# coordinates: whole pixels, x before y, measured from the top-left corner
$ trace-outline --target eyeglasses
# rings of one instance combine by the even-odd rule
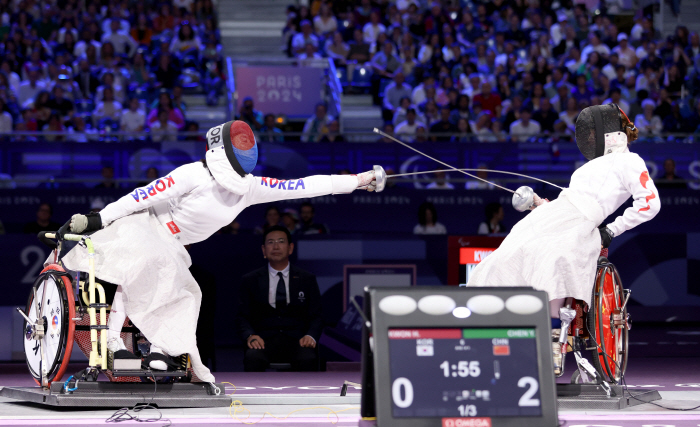
[[[282,238],[276,240],[270,239],[265,242],[265,244],[271,246],[275,244],[276,243],[281,245],[287,242],[286,239]]]

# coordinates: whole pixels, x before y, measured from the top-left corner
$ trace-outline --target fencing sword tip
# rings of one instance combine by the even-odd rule
[[[375,127],[373,130],[373,132],[378,133],[381,131],[379,129]]]

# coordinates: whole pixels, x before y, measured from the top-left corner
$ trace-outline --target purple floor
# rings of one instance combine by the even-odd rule
[[[697,357],[675,358],[643,358],[631,359],[628,364],[625,380],[628,387],[657,388],[661,391],[700,391],[700,353]],[[574,357],[567,357],[567,368],[563,377],[559,378],[557,382],[568,382],[574,370]]]
[[[630,337],[630,359],[625,379],[629,388],[654,388],[662,394],[660,405],[675,408],[688,408],[700,405],[700,328],[659,325],[634,329]],[[225,382],[226,392],[245,402],[252,396],[272,398],[276,395],[291,395],[338,396],[344,381],[361,382],[360,372],[356,370],[343,372],[330,371],[313,373],[275,372],[260,373],[215,372],[217,382]],[[619,411],[559,411],[560,425],[570,427],[700,427],[700,410],[686,412],[669,410],[645,404]],[[5,400],[0,402],[0,426],[55,425],[59,426],[104,424],[104,420],[112,411],[83,410],[73,411]],[[372,427],[373,423],[360,421],[358,404],[330,404],[335,410],[350,409],[337,420],[324,412],[298,412],[281,421],[267,416],[259,424],[266,426],[306,426],[323,425]],[[211,410],[192,411],[185,409],[162,410],[165,417],[171,417],[172,425],[200,427],[208,425],[242,424],[230,416],[227,408],[211,408]],[[24,364],[0,364],[0,386],[35,386]],[[247,405],[252,415],[246,422],[254,422],[260,419],[266,411],[282,417],[307,405]],[[236,363],[235,351],[218,354],[220,368],[233,370],[228,364]],[[567,371],[557,382],[568,382],[574,367],[574,357],[567,357]],[[70,365],[65,377],[84,368],[83,364]],[[350,386],[347,393],[356,398],[361,391]],[[128,421],[126,425],[137,425]]]
[[[248,373],[243,372],[215,372],[216,382],[229,382],[235,385],[238,391],[245,394],[306,393],[327,393],[336,394],[345,380],[360,383],[360,372],[313,372],[309,373],[287,372]],[[700,354],[696,357],[672,358],[634,358],[629,361],[626,377],[628,387],[658,388],[664,391],[700,391]],[[23,364],[0,364],[0,386],[34,386],[35,384]],[[567,372],[557,382],[568,382],[574,369],[574,357],[567,357]],[[76,372],[85,366],[75,364],[68,367],[68,372]],[[226,384],[228,394],[233,391],[233,386]],[[350,387],[348,392],[352,393],[354,389]]]

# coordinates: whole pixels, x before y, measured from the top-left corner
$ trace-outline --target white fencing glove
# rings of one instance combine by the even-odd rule
[[[376,190],[375,170],[370,171],[361,173],[357,175],[358,180],[358,184],[357,189],[365,189],[370,192]]]

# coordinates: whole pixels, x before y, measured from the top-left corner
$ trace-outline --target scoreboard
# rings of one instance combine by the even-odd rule
[[[362,417],[376,416],[378,427],[459,427],[502,427],[521,426],[553,427],[558,425],[548,300],[547,293],[526,287],[481,287],[422,286],[407,288],[368,288],[365,293],[365,312],[371,323],[371,330],[365,330],[363,337],[363,380]]]
[[[392,413],[395,418],[408,417],[449,417],[540,416],[542,412],[539,388],[535,328],[500,329],[496,328],[404,329],[391,328],[388,334],[389,339],[392,406]]]

